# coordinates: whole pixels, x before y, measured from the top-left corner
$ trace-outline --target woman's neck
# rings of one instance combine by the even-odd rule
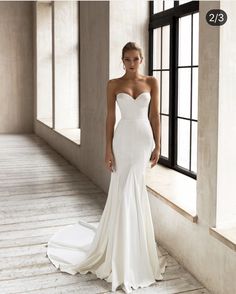
[[[126,72],[123,76],[124,79],[129,80],[138,80],[142,78],[142,75],[140,73],[136,72]]]

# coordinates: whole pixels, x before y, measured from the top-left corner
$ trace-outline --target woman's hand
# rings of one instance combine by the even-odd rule
[[[160,153],[160,149],[156,147],[155,147],[153,151],[152,152],[150,161],[152,162],[151,167],[151,168],[155,166],[157,163],[159,159]]]
[[[105,163],[107,168],[112,172],[115,170],[115,161],[113,153],[110,149],[109,151],[106,151],[105,158]]]

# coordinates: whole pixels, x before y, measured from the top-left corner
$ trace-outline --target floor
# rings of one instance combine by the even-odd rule
[[[93,274],[82,275],[78,274],[74,276],[58,271],[50,262],[46,256],[46,244],[52,234],[66,225],[75,223],[79,218],[91,222],[98,222],[101,216],[106,199],[104,193],[85,176],[52,149],[40,138],[33,134],[31,135],[0,135],[0,211],[0,256],[1,260],[0,267],[0,294],[18,293],[25,294],[31,293],[50,294],[74,293],[81,294],[110,293],[111,285],[104,280],[100,280]],[[193,294],[210,293],[167,252],[161,247],[162,252],[168,256],[168,264],[164,276],[164,280],[157,282],[148,288],[138,289],[133,293],[189,293]],[[120,289],[117,293],[124,293]]]

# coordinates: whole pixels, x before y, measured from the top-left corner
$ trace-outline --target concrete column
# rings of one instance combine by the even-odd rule
[[[199,222],[204,223],[211,226],[215,226],[216,222],[217,187],[217,156],[218,134],[218,109],[219,87],[219,38],[220,28],[217,26],[212,26],[207,23],[205,17],[207,13],[210,9],[216,9],[221,7],[218,1],[200,1],[199,4],[199,56],[199,80],[198,115],[198,126],[197,177],[197,211]]]
[[[199,217],[199,221],[214,227],[221,227],[224,225],[229,225],[236,222],[236,206],[235,187],[236,173],[235,169],[236,163],[236,122],[235,118],[236,110],[235,88],[236,74],[236,57],[235,53],[236,43],[236,22],[235,18],[236,14],[236,3],[232,1],[200,1],[200,29],[199,52],[202,52],[199,57],[199,112],[198,133],[199,137],[198,146],[197,212]],[[210,26],[205,19],[206,13],[211,9],[216,9],[218,8],[222,9],[228,14],[228,20],[223,26]]]
[[[33,98],[33,50],[33,9],[32,1],[0,1],[0,85],[0,133],[33,133],[33,107],[34,103]]]
[[[232,223],[236,223],[236,144],[236,83],[236,56],[235,52],[236,48],[236,2],[232,1],[221,1],[220,6],[227,14],[228,18],[227,22],[222,26],[220,28],[220,50],[219,73],[219,101],[218,134],[218,148],[217,181],[217,227],[225,225],[229,225]]]

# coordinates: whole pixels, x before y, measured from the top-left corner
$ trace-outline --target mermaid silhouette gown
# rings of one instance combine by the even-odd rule
[[[151,127],[148,117],[148,108],[151,96],[149,92],[142,92],[136,99],[126,93],[118,93],[116,97],[121,113],[121,118],[114,131],[112,145],[115,162],[115,169],[111,174],[110,183],[106,203],[100,220],[96,225],[79,220],[75,224],[67,226],[53,235],[47,245],[47,255],[53,264],[62,271],[74,275],[78,273],[85,274],[89,272],[94,273],[99,278],[112,283],[112,292],[121,288],[126,293],[130,293],[134,289],[151,285],[157,280],[162,280],[168,260],[161,253],[155,241],[153,225],[148,196],[145,183],[145,170],[149,163],[150,157],[155,144]]]

